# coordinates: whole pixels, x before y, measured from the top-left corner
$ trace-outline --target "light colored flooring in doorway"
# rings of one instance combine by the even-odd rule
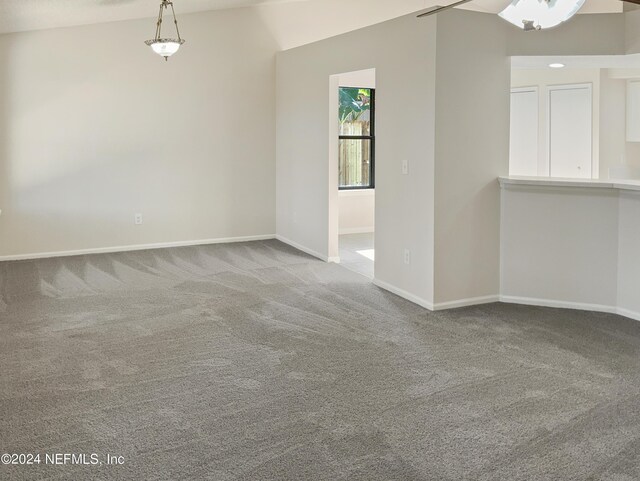
[[[341,264],[346,268],[359,273],[373,279],[374,275],[374,232],[368,233],[341,235],[339,237],[339,251]]]

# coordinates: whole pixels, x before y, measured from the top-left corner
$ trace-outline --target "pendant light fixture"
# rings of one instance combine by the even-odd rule
[[[171,56],[177,52],[185,40],[181,38],[175,13],[172,0],[161,0],[160,9],[157,24],[155,38],[151,40],[147,40],[145,43],[152,48],[154,52],[162,56],[167,60]],[[177,39],[171,38],[162,38],[161,34],[163,19],[163,15],[170,7],[176,29]]]

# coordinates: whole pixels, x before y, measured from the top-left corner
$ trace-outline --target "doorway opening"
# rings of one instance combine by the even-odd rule
[[[333,118],[330,131],[333,138],[330,142],[332,154],[330,161],[335,167],[332,171],[335,175],[330,175],[336,221],[329,234],[335,238],[340,263],[345,267],[373,279],[375,263],[375,247],[374,243],[375,221],[375,132],[376,97],[375,69],[369,69],[332,76],[331,86],[333,91],[331,96],[333,107],[330,111]]]

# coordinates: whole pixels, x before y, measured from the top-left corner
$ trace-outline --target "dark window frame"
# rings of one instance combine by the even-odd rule
[[[340,88],[355,88],[368,89],[370,92],[370,135],[357,136],[343,135],[339,135],[339,140],[370,140],[370,160],[369,185],[365,186],[338,186],[338,189],[346,191],[351,190],[362,190],[375,189],[375,153],[376,149],[375,136],[375,123],[376,103],[375,88],[340,86]]]

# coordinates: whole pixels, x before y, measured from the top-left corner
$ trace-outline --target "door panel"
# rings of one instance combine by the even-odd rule
[[[570,87],[550,88],[549,93],[549,154],[550,176],[555,177],[580,178],[592,178],[592,97],[590,84]]]
[[[509,175],[538,176],[538,93],[537,89],[518,89],[511,92],[511,114]]]

